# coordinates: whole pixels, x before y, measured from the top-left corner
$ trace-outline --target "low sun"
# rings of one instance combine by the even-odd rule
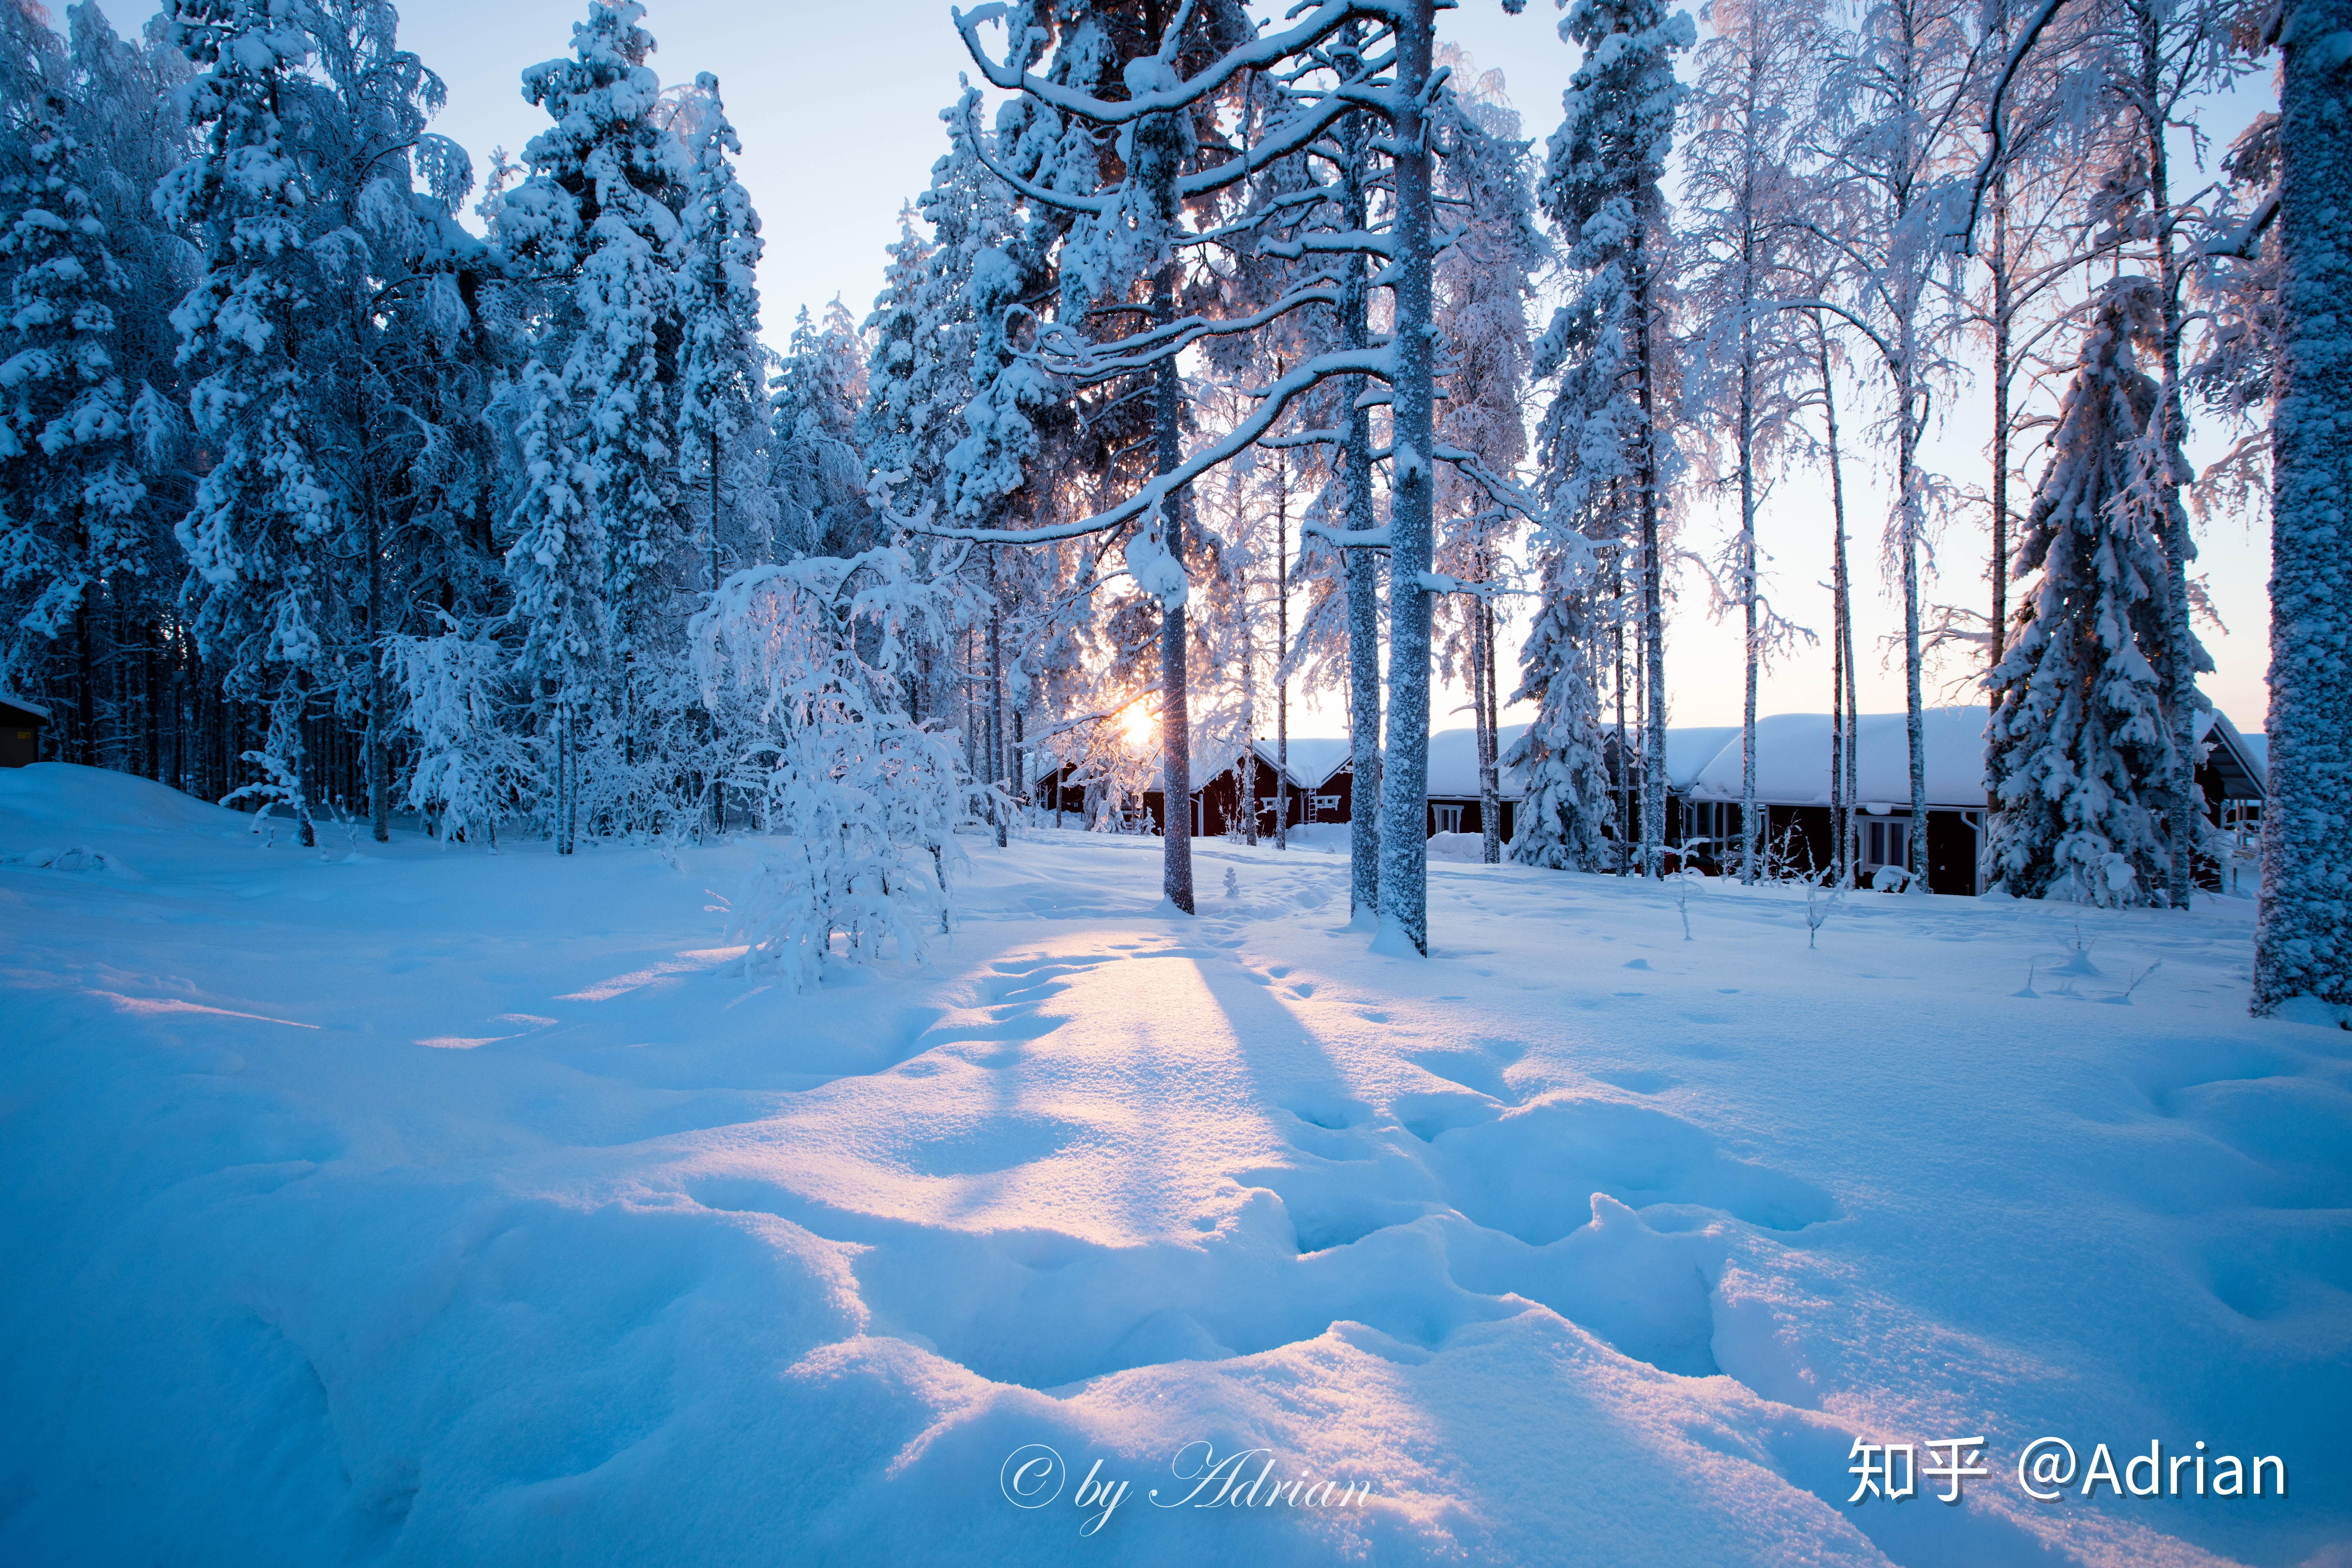
[[[1155,721],[1140,702],[1129,707],[1122,715],[1121,723],[1129,745],[1140,749],[1149,746],[1154,739]]]

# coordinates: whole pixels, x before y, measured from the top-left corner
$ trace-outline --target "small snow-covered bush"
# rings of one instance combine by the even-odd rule
[[[545,774],[533,742],[514,717],[527,705],[510,653],[490,634],[468,636],[453,624],[442,635],[388,638],[384,658],[400,690],[400,723],[416,741],[402,795],[404,805],[439,819],[443,845],[460,840],[494,845],[498,823],[535,811]]]
[[[704,700],[732,741],[726,778],[730,792],[750,802],[757,829],[753,866],[728,909],[731,936],[747,943],[746,971],[776,971],[799,989],[815,983],[838,936],[842,960],[870,963],[891,943],[900,957],[921,960],[930,937],[949,926],[948,879],[956,852],[950,837],[963,784],[954,746],[906,714],[899,704],[902,636],[915,622],[946,614],[943,587],[918,580],[904,552],[886,547],[849,559],[821,557],[740,571],[726,581],[689,629]]]

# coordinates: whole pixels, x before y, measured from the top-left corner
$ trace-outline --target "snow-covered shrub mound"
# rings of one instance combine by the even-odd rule
[[[403,794],[405,805],[440,820],[440,842],[494,842],[500,821],[533,812],[546,787],[546,768],[532,738],[511,720],[528,702],[520,673],[493,636],[465,636],[453,626],[441,636],[390,637],[385,659],[402,697],[401,725],[417,740]]]
[[[870,963],[888,942],[900,957],[920,959],[929,935],[947,928],[947,883],[959,784],[954,749],[898,708],[900,635],[914,621],[943,615],[942,589],[917,580],[903,552],[886,548],[849,560],[816,558],[736,573],[693,624],[697,667],[716,726],[729,738],[726,788],[750,801],[756,826],[776,838],[761,845],[729,912],[731,934],[747,944],[746,968],[777,968],[799,989],[814,983],[838,936],[843,959]]]

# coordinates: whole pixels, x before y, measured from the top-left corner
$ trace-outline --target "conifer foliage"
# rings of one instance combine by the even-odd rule
[[[2053,453],[2020,540],[2017,574],[2039,574],[2020,611],[2006,660],[1989,678],[2004,695],[1991,720],[1990,769],[1999,805],[1991,839],[1996,876],[2015,896],[2061,898],[2111,907],[2166,902],[2169,853],[2162,814],[2173,736],[2158,659],[2168,635],[2160,492],[2149,475],[2146,434],[2158,406],[2158,384],[2140,369],[2134,342],[2158,329],[2150,284],[2136,278],[2110,286],[2092,321],[2053,442]]]

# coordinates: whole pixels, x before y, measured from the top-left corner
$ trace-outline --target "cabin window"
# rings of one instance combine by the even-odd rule
[[[1736,803],[1700,801],[1688,804],[1691,826],[1685,837],[1706,840],[1717,847],[1732,843],[1738,838],[1738,820],[1742,807]]]
[[[1447,805],[1441,804],[1433,807],[1437,833],[1461,833],[1465,807],[1460,804]]]
[[[1869,866],[1888,865],[1908,869],[1909,817],[1872,818],[1864,821],[1864,864]]]

